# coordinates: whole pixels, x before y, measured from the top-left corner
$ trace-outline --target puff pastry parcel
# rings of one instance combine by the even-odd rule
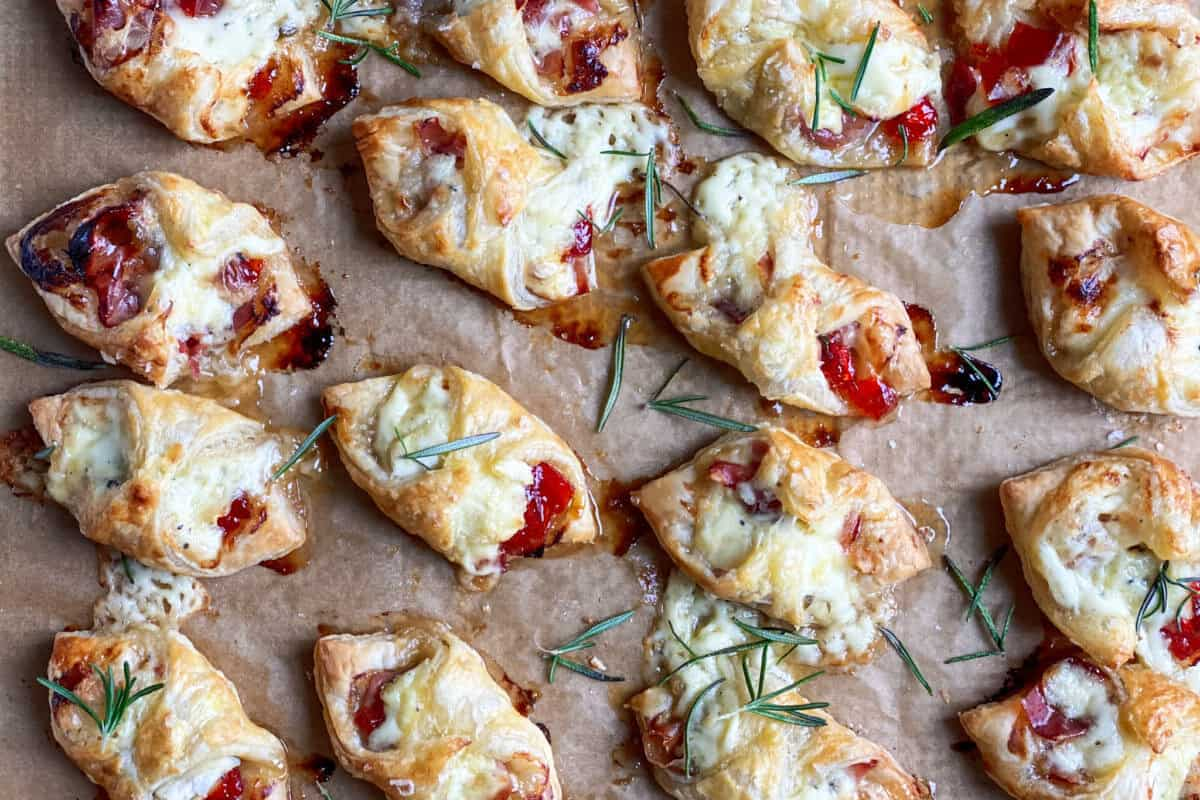
[[[183,618],[207,605],[207,593],[194,579],[173,576],[106,552],[101,559],[101,579],[108,592],[96,605],[94,629],[87,631],[66,631],[56,635],[46,677],[72,692],[103,717],[106,708],[102,683],[95,670],[111,671],[117,688],[125,685],[124,668],[128,665],[135,692],[159,683],[164,687],[130,704],[109,736],[102,736],[95,722],[82,709],[53,692],[49,701],[53,736],[70,759],[113,800],[287,800],[288,772],[285,749],[279,739],[247,718],[234,685],[203,656],[186,637],[175,629]]]
[[[490,381],[460,368],[419,365],[402,374],[328,387],[323,396],[327,412],[338,417],[331,432],[353,481],[366,490],[382,511],[407,531],[418,536],[458,567],[461,579],[474,588],[490,588],[514,557],[541,555],[543,549],[558,543],[587,543],[597,535],[596,513],[579,458],[552,430]],[[479,445],[429,457],[411,458],[407,454],[491,432],[501,436]]]
[[[815,198],[790,182],[793,177],[780,162],[753,153],[724,158],[695,189],[694,204],[701,213],[692,230],[702,248],[648,262],[643,271],[656,302],[696,349],[737,367],[767,398],[827,414],[881,418],[895,407],[901,397],[929,387],[931,379],[906,309],[896,296],[826,267],[816,256],[811,240],[817,213]]]
[[[1066,458],[1001,484],[1001,496],[1007,525],[1035,600],[1052,623],[1098,663],[1114,669],[1134,658],[1168,677],[1186,682],[1200,693],[1200,615],[1196,599],[1185,587],[1200,588],[1200,488],[1175,464],[1144,449],[1126,447]],[[1178,583],[1163,582],[1164,603],[1156,602],[1154,586],[1161,571]]]
[[[583,294],[596,287],[592,233],[613,215],[619,185],[632,181],[646,159],[603,153],[607,150],[671,152],[670,128],[665,118],[643,105],[587,106],[554,112],[534,107],[520,131],[502,109],[486,100],[416,98],[354,121],[354,133],[366,170],[378,226],[403,257],[448,270],[517,309],[532,309]],[[565,161],[533,143],[531,127],[567,157]]]
[[[790,645],[777,644],[743,653],[748,667],[743,670],[739,655],[723,655],[703,659],[675,673],[666,683],[646,690],[629,701],[642,734],[643,748],[661,787],[678,800],[759,800],[764,797],[797,800],[917,800],[931,797],[925,782],[906,773],[887,750],[854,733],[817,708],[803,712],[825,723],[817,728],[792,725],[736,709],[752,700],[748,683],[762,696],[789,685],[812,670],[798,666],[795,655],[784,657]],[[669,578],[657,626],[645,642],[653,680],[659,680],[693,656],[755,641],[737,622],[765,625],[759,614],[708,596],[678,571]],[[779,705],[802,705],[808,702],[795,688],[771,700]],[[690,765],[685,763],[684,723],[697,700],[688,735]],[[766,656],[762,692],[757,689],[763,652]],[[700,697],[702,691],[720,679],[720,683]]]
[[[1022,230],[1022,280],[1029,313],[1043,353],[1060,375],[1101,400],[1123,411],[1200,416],[1200,243],[1200,237],[1182,223],[1126,197],[1109,194],[1060,205],[1031,207],[1017,211]]]
[[[131,105],[155,117],[178,137],[203,144],[247,137],[270,149],[287,148],[309,137],[321,123],[355,97],[359,88],[353,66],[343,62],[354,48],[332,43],[315,35],[324,20],[321,4],[304,0],[57,0],[87,69],[104,88]]]
[[[784,428],[768,427],[752,433],[730,435],[697,454],[691,462],[645,485],[634,494],[634,501],[647,518],[658,539],[675,563],[704,589],[721,598],[754,607],[820,641],[820,653],[806,650],[796,657],[814,656],[821,664],[866,661],[878,637],[878,626],[888,624],[896,614],[892,587],[931,565],[927,550],[907,514],[879,480],[829,452],[810,447]]]
[[[947,83],[948,102],[969,116],[1034,89],[1051,88],[1054,93],[1031,109],[1001,121],[976,134],[975,141],[988,150],[1012,150],[1058,167],[1133,180],[1146,179],[1197,153],[1200,142],[1200,24],[1186,0],[1099,0],[1096,4],[1098,65],[1095,74],[1089,66],[1089,0],[1038,0],[1016,3],[1005,0],[955,0],[953,6],[960,56]]]
[[[963,726],[979,748],[987,773],[1016,800],[1064,800],[1071,797],[1092,800],[1179,800],[1191,764],[1200,751],[1200,697],[1142,666],[1127,666],[1115,671],[1100,667],[1080,654],[1053,663],[1030,685],[1004,700],[979,706],[959,715]]]
[[[932,102],[941,92],[939,57],[914,21],[893,0],[832,0],[820,4],[792,0],[687,0],[686,7],[691,46],[702,81],[729,115],[763,137],[783,155],[801,164],[882,167],[900,162],[923,166],[933,158],[938,112]],[[857,93],[853,86],[875,26],[879,26]]]
[[[101,351],[105,358],[125,365],[162,388],[187,375],[194,377],[244,370],[241,357],[312,316],[314,304],[302,286],[285,243],[260,211],[170,172],[145,172],[88,191],[34,220],[6,241],[10,255],[32,282],[56,321],[68,332]]]
[[[639,65],[640,36],[632,0],[454,0],[451,10],[432,25],[434,34],[458,61],[485,72],[507,88],[542,106],[562,106],[590,102],[636,101],[642,93]]]
[[[291,474],[272,481],[272,474],[297,447],[298,437],[266,431],[263,425],[211,401],[170,390],[157,390],[125,380],[82,385],[64,394],[41,398],[29,404],[34,424],[44,441],[53,447],[46,482],[48,494],[73,513],[85,537],[113,547],[142,562],[174,573],[204,577],[221,576],[284,555],[300,546],[307,536],[300,492]]]
[[[441,624],[413,618],[401,618],[391,633],[325,635],[316,644],[314,658],[317,689],[337,759],[349,773],[373,783],[391,800],[560,800],[562,794],[549,742],[542,730],[515,709],[512,698],[490,673],[481,655]]]

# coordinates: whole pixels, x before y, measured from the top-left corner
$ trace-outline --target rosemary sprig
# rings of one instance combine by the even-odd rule
[[[945,136],[938,145],[938,152],[971,137],[1009,117],[1022,112],[1048,98],[1055,90],[1050,87],[1044,87],[1018,96],[983,111],[954,126]]]
[[[617,335],[613,345],[609,391],[597,425],[597,432],[602,432],[617,402],[622,384],[624,365],[627,332],[633,321],[633,317],[623,313],[619,323]]]
[[[930,24],[933,22],[933,16],[923,4],[918,4],[917,9],[923,23]]]
[[[1010,335],[1006,335],[974,345],[957,347],[957,350],[964,352],[973,352],[981,350],[988,349],[1005,344],[1013,340],[1014,336]]]
[[[976,610],[980,617],[996,648],[1003,652],[1005,648],[1005,639],[1015,606],[1010,607],[1003,633],[997,628],[991,613],[987,606],[981,603],[976,606]],[[948,554],[943,554],[943,561],[956,581],[967,596],[969,600],[974,601],[979,589],[969,581],[958,566]]]
[[[822,719],[802,712],[827,708],[829,704],[825,702],[816,702],[801,704],[778,704],[771,701],[809,681],[821,676],[824,671],[816,671],[781,688],[766,694],[762,694],[765,682],[766,647],[760,664],[759,679],[757,688],[752,681],[743,655],[742,661],[743,677],[751,700],[734,710],[725,714],[720,718],[728,718],[740,713],[751,713],[780,722],[807,727],[822,727],[827,723]]]
[[[601,154],[620,156],[646,158],[644,182],[645,182],[644,196],[645,238],[650,249],[656,249],[655,224],[655,210],[661,202],[662,188],[662,182],[658,174],[656,162],[656,152],[654,148],[650,148],[647,152],[642,152],[623,150],[602,150]]]
[[[374,16],[386,16],[394,13],[394,9],[391,5],[351,10],[360,0],[319,0],[329,13],[331,24],[345,19]]]
[[[878,628],[887,642],[896,652],[916,679],[923,687],[930,696],[933,690],[906,647],[892,631],[885,627]]]
[[[690,706],[684,722],[684,745],[685,777],[690,777],[691,771],[690,733],[693,717],[700,703],[708,693],[724,682],[725,678],[719,678],[700,690]]]
[[[1096,0],[1089,0],[1088,15],[1088,49],[1089,63],[1092,74],[1096,76],[1098,69],[1099,54],[1098,52],[1099,30],[1098,12]]]
[[[1107,449],[1112,450],[1119,449],[1134,443],[1140,438],[1138,435],[1132,435],[1115,444]]]
[[[115,731],[128,708],[138,700],[164,688],[164,683],[154,684],[133,693],[137,678],[131,677],[129,662],[123,662],[124,684],[117,688],[109,665],[103,672],[96,665],[90,665],[101,681],[105,700],[103,715],[100,714],[74,693],[58,683],[41,677],[36,678],[38,683],[78,707],[96,723],[102,738],[106,738]]]
[[[568,161],[567,156],[548,142],[538,129],[534,125],[531,121],[527,121],[527,125],[538,146],[554,155],[565,162]]]
[[[681,638],[672,625],[669,625],[673,636],[687,650],[691,657],[675,667],[658,682],[659,686],[663,685],[684,669],[704,660],[724,655],[731,655],[749,652],[760,648],[767,649],[773,643],[785,643],[793,645],[792,650],[801,645],[816,645],[817,641],[777,628],[761,628],[735,619],[735,623],[745,632],[756,637],[755,641],[739,643],[699,655]]]
[[[54,352],[41,350],[7,336],[0,336],[0,350],[4,351],[30,362],[41,366],[86,371],[102,369],[110,365],[100,361],[84,360]]]
[[[1172,578],[1169,573],[1170,560],[1162,563],[1139,608],[1135,625],[1135,631],[1140,629],[1144,620],[1148,617],[1167,610],[1169,586],[1174,586],[1184,590],[1185,596],[1177,607],[1174,616],[1175,622],[1178,627],[1187,600],[1200,595],[1200,591],[1192,588],[1191,584],[1200,582],[1200,577]]]
[[[851,102],[856,102],[866,71],[871,56],[877,39],[881,24],[880,22],[876,22],[869,37],[856,71],[850,98]]]
[[[997,567],[1009,550],[1009,546],[1005,544],[995,550],[986,563],[984,571],[974,592],[964,617],[964,621],[969,620],[979,607],[984,593],[991,581]]]
[[[687,102],[685,98],[676,91],[674,95],[690,120],[695,127],[707,133],[723,137],[741,137],[745,135],[743,131],[711,124],[701,120],[696,113]]]
[[[755,426],[692,408],[682,404],[688,402],[707,398],[697,396],[687,396],[668,400],[657,400],[646,403],[646,408],[725,430],[741,432],[752,432],[759,429]]]
[[[599,226],[591,216],[586,214],[582,211],[576,210],[579,217],[590,224],[591,227],[596,234],[605,234],[610,232],[621,217],[623,213],[623,208],[617,208],[610,216],[603,226]]]
[[[484,444],[500,437],[500,432],[493,432],[474,435],[410,452],[404,445],[403,440],[397,430],[397,438],[400,442],[404,451],[402,457],[414,461],[428,471],[430,467],[419,459],[434,457]]]
[[[685,357],[668,375],[666,379],[652,396],[650,401],[656,401],[666,389],[682,369],[689,363],[690,359]]]
[[[625,678],[611,675],[591,668],[565,657],[569,653],[592,648],[596,645],[595,638],[634,617],[635,610],[630,610],[606,618],[593,625],[563,645],[552,649],[541,649],[542,657],[549,660],[548,682],[553,683],[557,667],[560,666],[594,680],[605,682],[622,682]]]
[[[979,367],[974,357],[969,354],[965,349],[951,346],[949,349],[960,357],[963,362],[984,384],[987,389],[992,400],[998,399],[1000,391],[992,382],[989,378]]]
[[[320,437],[330,428],[337,418],[336,414],[322,420],[301,443],[290,458],[273,473],[271,480],[277,480],[281,477],[303,457],[315,444]]]
[[[804,185],[808,186],[833,183],[855,178],[868,174],[868,170],[856,169],[846,169],[827,172],[811,174],[790,182],[790,185]]]
[[[328,40],[340,43],[356,45],[359,49],[352,57],[341,62],[349,65],[356,66],[362,62],[370,52],[374,52],[390,62],[400,67],[413,76],[418,78],[422,77],[420,70],[414,65],[399,56],[399,42],[394,42],[386,47],[374,43],[364,39],[343,35],[322,29],[317,31],[318,35]]]
[[[902,152],[900,156],[893,166],[898,167],[905,163],[909,154],[909,139],[906,125],[901,124],[897,127],[901,135],[902,143]]]

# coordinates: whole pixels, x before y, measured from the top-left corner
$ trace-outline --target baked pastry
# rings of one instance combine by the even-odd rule
[[[416,98],[355,120],[354,133],[365,167],[379,228],[403,257],[448,270],[517,309],[532,309],[586,293],[597,285],[592,248],[594,229],[612,216],[618,187],[634,179],[637,170],[645,167],[646,160],[603,153],[607,150],[658,151],[670,156],[672,149],[667,120],[643,105],[587,106],[554,112],[534,107],[520,131],[502,109],[486,100]],[[524,138],[531,126],[565,157],[565,161]]]
[[[1002,483],[1000,491],[1007,526],[1037,604],[1052,623],[1096,662],[1114,669],[1134,659],[1173,679],[1186,682],[1200,693],[1200,607],[1187,587],[1200,588],[1200,488],[1177,465],[1149,451],[1130,446],[1116,450],[1072,456]],[[1157,602],[1159,582],[1165,602]]]
[[[734,621],[757,626],[766,624],[759,614],[709,596],[677,571],[669,579],[658,621],[645,645],[651,674],[656,682],[678,669],[669,679],[638,694],[629,703],[639,725],[644,750],[660,786],[677,800],[753,800],[759,798],[870,798],[874,800],[915,800],[932,797],[925,782],[906,773],[885,749],[847,729],[817,707],[799,712],[816,720],[815,726],[791,724],[737,709],[754,699],[787,687],[812,671],[799,665],[796,655],[809,648],[803,645],[787,656],[790,645],[763,642],[765,648],[706,658],[679,669],[691,656],[751,643],[756,639]],[[772,699],[771,703],[804,707],[808,701],[794,688]],[[758,687],[762,654],[766,653],[763,687]],[[687,727],[685,748],[685,723],[694,704],[695,710]]]
[[[987,773],[1016,800],[1057,800],[1084,797],[1090,800],[1178,800],[1193,759],[1200,753],[1200,697],[1142,666],[1127,666],[1115,671],[1100,667],[1080,654],[1052,663],[1031,684],[1010,697],[963,712],[959,717],[970,738],[977,744]]]
[[[223,374],[244,370],[242,356],[313,316],[313,303],[302,286],[284,242],[258,210],[169,172],[145,172],[91,190],[39,217],[6,241],[10,255],[32,282],[57,322],[68,332],[101,351],[107,360],[121,363],[162,388],[187,375]]]
[[[1022,230],[1022,280],[1030,317],[1043,352],[1058,374],[1108,404],[1125,411],[1198,416],[1200,412],[1200,286],[1200,238],[1184,224],[1125,197],[1110,194],[1059,205],[1033,207],[1017,211]]]
[[[561,800],[562,795],[549,741],[543,732],[515,708],[512,698],[490,673],[479,653],[439,623],[413,618],[400,618],[389,633],[325,635],[316,642],[314,657],[316,686],[335,754],[343,767],[354,776],[372,782],[391,800]]]
[[[780,3],[769,0],[686,0],[689,39],[701,79],[728,115],[763,137],[783,155],[801,164],[834,166],[887,167],[901,161],[914,166],[927,164],[933,158],[938,114],[933,102],[941,93],[940,64],[936,52],[907,13],[890,0],[837,0],[827,3]],[[867,60],[857,92],[854,85],[864,56]]]
[[[101,86],[124,101],[156,118],[180,139],[206,144],[247,137],[266,149],[286,150],[311,137],[321,123],[357,96],[358,85],[354,67],[344,62],[355,48],[325,40],[315,34],[324,17],[321,4],[281,0],[58,0],[86,68]]]
[[[297,448],[298,436],[268,432],[261,424],[209,400],[169,390],[155,390],[126,380],[82,385],[64,394],[36,399],[29,405],[35,426],[45,442],[52,446],[46,492],[74,514],[85,537],[115,548],[144,563],[173,573],[203,577],[223,576],[293,551],[306,540],[306,523],[294,471],[275,481],[271,475]]]
[[[696,455],[689,463],[643,486],[632,497],[672,560],[704,589],[717,597],[756,608],[821,642],[819,650],[805,650],[796,657],[815,656],[815,663],[844,663],[868,661],[878,638],[878,626],[889,624],[897,612],[892,587],[931,565],[928,553],[910,518],[878,479],[842,460],[835,454],[806,445],[785,428],[766,427],[752,433],[728,435]]]
[[[589,102],[617,102],[638,100],[642,92],[639,60],[641,39],[632,0],[456,0],[449,12],[433,23],[433,33],[458,61],[485,72],[505,87],[542,106],[563,106]]]
[[[87,631],[65,631],[56,635],[46,677],[79,698],[104,721],[108,717],[104,682],[97,671],[111,677],[113,689],[131,688],[132,695],[161,683],[161,688],[128,703],[106,736],[84,709],[52,690],[49,700],[53,736],[70,759],[113,800],[284,800],[288,794],[288,771],[285,749],[279,739],[247,718],[234,685],[206,659],[176,627],[185,617],[207,606],[208,595],[196,580],[163,573],[105,549],[101,554],[101,580],[108,593],[96,603],[94,629]]]
[[[489,380],[459,368],[418,365],[404,373],[328,387],[322,396],[329,415],[338,415],[331,432],[351,478],[370,495],[380,509],[405,530],[421,538],[457,566],[463,584],[480,590],[492,587],[515,556],[540,556],[544,549],[557,543],[587,543],[597,536],[596,513],[579,458],[552,430]],[[492,440],[442,454],[417,458],[408,456],[429,448],[491,433],[501,434]]]
[[[1033,0],[1019,4],[1003,0],[954,0],[953,10],[960,57],[947,81],[947,102],[963,116],[972,115],[1031,90],[1051,87],[1054,93],[1031,109],[991,125],[975,135],[975,141],[986,150],[1011,150],[1057,167],[1132,180],[1149,178],[1200,151],[1200,23],[1185,0],[1138,1],[1101,0],[1095,4],[1098,28],[1096,72],[1089,65],[1089,0]]]
[[[644,266],[644,274],[656,302],[696,349],[737,367],[767,398],[831,415],[882,418],[894,408],[901,397],[929,387],[930,377],[905,306],[893,295],[829,268],[816,257],[811,239],[816,220],[816,200],[802,188],[791,185],[792,174],[778,161],[752,153],[724,158],[695,189],[693,203],[700,212],[692,230],[702,248],[654,260]]]

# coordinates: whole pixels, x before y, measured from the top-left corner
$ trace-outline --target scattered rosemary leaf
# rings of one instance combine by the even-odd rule
[[[123,570],[129,582],[134,584],[135,580],[127,555],[121,554],[121,562]]]
[[[668,375],[666,379],[663,383],[650,399],[652,401],[656,401],[666,389],[681,370],[689,363],[690,359],[685,357]]]
[[[1113,445],[1107,449],[1111,450],[1119,449],[1134,443],[1139,439],[1139,436],[1135,435],[1126,438],[1114,445]]]
[[[660,178],[660,183],[670,189],[676,196],[689,210],[693,214],[703,220],[704,216],[699,210],[683,193],[683,192],[671,183]]]
[[[1009,550],[1009,546],[1005,543],[995,550],[987,561],[978,585],[975,587],[974,594],[964,616],[964,621],[968,621],[978,608],[985,592],[992,579],[995,570]]]
[[[751,425],[688,407],[681,404],[693,398],[682,397],[668,400],[656,400],[648,402],[646,407],[652,410],[683,418],[695,422],[726,430],[741,432],[751,432],[757,430],[756,426]]]
[[[527,121],[527,125],[537,144],[539,146],[564,161],[568,161],[567,156],[548,142],[533,124],[532,121]]]
[[[724,655],[736,654],[760,648],[769,646],[769,642],[761,640],[760,641],[741,643],[692,657],[678,665],[661,678],[657,685],[661,686],[666,684],[670,679],[684,669],[703,660]]]
[[[993,401],[998,399],[1000,392],[999,388],[995,386],[985,373],[980,369],[974,357],[961,348],[955,347],[948,348],[957,354],[968,368],[983,382],[989,393]]]
[[[999,645],[1001,650],[1003,651],[1005,647],[1006,638],[1012,622],[1015,611],[1015,603],[1010,605],[1000,632],[1000,640]]]
[[[876,22],[869,37],[856,71],[850,98],[851,102],[856,102],[866,71],[871,56],[875,45],[880,28],[881,22]]]
[[[497,432],[491,432],[466,437],[441,444],[435,445],[416,451],[408,452],[406,447],[402,457],[414,461],[427,469],[429,468],[418,459],[433,457],[481,445],[499,438],[501,434]]]
[[[578,216],[589,224],[596,234],[602,234],[609,233],[615,226],[623,214],[623,208],[616,208],[603,226],[598,226],[593,218],[582,211],[577,210]]]
[[[822,87],[822,74],[825,72],[823,63],[818,58],[814,63],[814,77],[815,85],[814,102],[812,118],[811,129],[814,133],[818,131],[820,127],[819,121],[820,103],[820,98]]]
[[[272,476],[272,480],[277,480],[281,477],[292,467],[314,446],[317,441],[332,425],[337,418],[336,414],[327,418],[317,425],[313,430],[301,443],[293,454]]]
[[[322,800],[333,800],[332,796],[324,786],[319,782],[314,782],[321,796]]]
[[[930,24],[933,22],[933,16],[923,4],[918,4],[917,9],[923,23]]]
[[[0,350],[4,351],[30,362],[40,366],[88,371],[106,368],[110,365],[103,362],[80,359],[50,351],[43,351],[12,338],[5,336],[0,336]]]
[[[829,86],[828,89],[830,95],[838,106],[847,114],[852,117],[857,117],[858,115],[854,109],[840,94],[833,86]]]
[[[901,124],[897,127],[900,132],[902,140],[902,152],[899,158],[892,166],[899,167],[905,163],[909,154],[909,139],[906,125]]]
[[[597,681],[604,682],[623,682],[626,678],[619,676],[615,676],[593,669],[573,660],[559,656],[554,659],[555,663],[571,671]]]
[[[613,345],[609,391],[597,426],[597,432],[602,432],[616,404],[620,392],[623,376],[626,340],[627,332],[633,321],[633,317],[624,313],[620,320],[617,335]]]
[[[945,660],[942,664],[950,664],[964,662],[992,656],[1003,655],[1003,650],[992,649],[992,650],[981,651],[957,656]]]
[[[966,578],[959,567],[948,554],[943,554],[943,561],[954,578],[969,599],[973,600],[977,590]],[[996,627],[992,616],[987,606],[979,603],[977,610],[993,642],[998,649],[1003,649],[1003,639],[999,631]]]
[[[735,618],[734,623],[745,632],[764,640],[777,643],[799,645],[814,645],[818,644],[817,640],[780,628],[764,627],[755,626]]]
[[[808,186],[833,183],[855,178],[860,177],[867,174],[868,170],[856,169],[847,169],[827,172],[811,174],[790,182],[790,185],[804,185]]]
[[[1054,88],[1045,87],[1018,96],[983,111],[954,126],[945,136],[938,145],[938,152],[971,137],[1009,117],[1022,112],[1043,101],[1054,93]]]
[[[124,684],[118,688],[113,677],[111,666],[102,671],[94,665],[90,666],[102,682],[105,700],[105,708],[102,716],[73,692],[56,682],[40,677],[35,678],[38,683],[78,707],[96,723],[102,738],[106,738],[116,730],[129,707],[138,700],[164,688],[164,683],[153,684],[134,693],[134,688],[137,679],[132,677],[128,661],[123,663]]]
[[[693,717],[700,703],[708,693],[724,682],[725,678],[718,678],[700,691],[690,706],[684,722],[684,745],[685,777],[690,777],[691,771],[690,732]]]
[[[335,23],[344,19],[374,16],[385,16],[393,14],[395,9],[391,6],[383,6],[360,9],[349,10],[358,4],[359,0],[320,0],[322,6],[326,8],[330,16],[330,22]]]
[[[741,137],[745,135],[743,131],[711,124],[701,120],[696,113],[687,102],[685,98],[676,91],[674,95],[690,120],[695,127],[707,133],[723,137]]]
[[[691,647],[678,633],[674,626],[672,621],[668,618],[668,627],[673,637],[684,649],[691,657],[696,657],[697,655]]]
[[[32,458],[36,460],[49,461],[57,446],[56,444],[51,444],[33,454]]]
[[[561,666],[567,669],[595,680],[606,682],[623,682],[625,678],[611,675],[585,666],[564,656],[569,653],[592,648],[596,644],[594,639],[605,632],[631,619],[634,615],[634,610],[628,610],[599,621],[566,643],[556,648],[541,650],[543,657],[550,661],[548,682],[553,683],[557,667]]]
[[[1099,37],[1099,29],[1098,12],[1096,0],[1089,0],[1088,15],[1088,46],[1089,64],[1093,76],[1097,76],[1099,57],[1098,49]]]
[[[317,35],[328,40],[341,43],[355,45],[361,49],[351,58],[342,62],[356,66],[362,62],[368,52],[374,52],[390,62],[400,67],[413,76],[418,78],[422,77],[420,70],[415,65],[399,57],[399,42],[393,42],[387,48],[364,39],[343,35],[322,29],[317,31]]]
[[[906,647],[892,631],[885,627],[879,627],[881,632],[887,642],[896,652],[916,679],[924,688],[932,697],[932,690],[930,685]]]
[[[972,352],[987,349],[1008,343],[1015,338],[1011,335],[999,337],[976,345],[958,347],[957,349],[964,352]]]

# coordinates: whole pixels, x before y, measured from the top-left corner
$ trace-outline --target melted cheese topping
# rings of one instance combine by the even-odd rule
[[[92,493],[101,493],[118,487],[131,477],[129,454],[132,442],[125,410],[121,404],[81,396],[68,404],[62,424],[62,441],[56,443],[47,477],[47,489],[52,498],[70,508],[73,498]]]
[[[174,24],[169,44],[176,48],[194,53],[206,61],[224,69],[231,69],[265,63],[280,39],[293,35],[317,19],[320,4],[304,0],[224,0],[221,10],[209,17],[188,17],[175,2],[164,3],[164,8]]]
[[[615,195],[620,185],[636,181],[645,171],[647,159],[602,153],[607,149],[642,153],[655,152],[660,172],[674,161],[669,121],[641,104],[587,105],[553,111],[535,105],[526,118],[550,144],[568,157],[563,170],[546,184],[533,190],[519,224],[519,247],[531,263],[527,281],[531,291],[548,298],[575,295],[575,272],[564,268],[564,255],[574,243],[573,227],[581,214],[589,214],[598,227],[603,227],[612,212]],[[559,160],[542,149],[545,158]]]
[[[450,426],[452,410],[452,399],[444,383],[438,380],[427,380],[411,371],[399,378],[378,412],[373,446],[376,457],[394,479],[402,480],[416,476],[429,469],[434,469],[441,465],[442,457],[436,456],[419,459],[406,458],[406,454],[450,441]]]
[[[206,798],[223,776],[241,763],[239,759],[227,756],[217,758],[199,765],[183,775],[173,779],[153,790],[153,800],[198,800]]]
[[[1090,722],[1088,730],[1080,736],[1056,743],[1047,750],[1047,757],[1055,772],[1066,775],[1083,773],[1095,777],[1118,765],[1124,756],[1124,742],[1119,724],[1119,709],[1109,696],[1109,685],[1081,666],[1069,661],[1057,666],[1043,678],[1043,692],[1049,705],[1071,719],[1086,720]]]
[[[525,25],[527,38],[534,56],[539,62],[548,54],[562,49],[563,31],[575,29],[595,19],[594,15],[572,0],[551,0],[544,7],[539,20],[534,25]]]

